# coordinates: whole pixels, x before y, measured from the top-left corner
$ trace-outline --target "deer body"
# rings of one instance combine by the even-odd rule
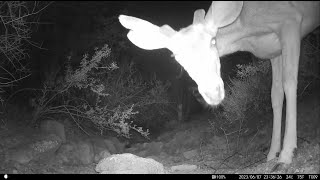
[[[319,11],[320,7],[320,2],[315,1],[311,2],[300,2],[295,1],[291,2],[281,1],[277,2],[267,1],[259,1],[257,2],[252,1],[248,2],[244,2],[242,11],[237,19],[231,24],[218,30],[217,35],[217,47],[220,57],[238,51],[249,51],[257,57],[265,59],[271,59],[281,54],[282,47],[281,46],[279,37],[282,24],[292,18],[299,18],[303,17],[301,27],[300,40],[316,28],[320,23],[320,15]],[[285,12],[285,16],[281,16],[284,14],[283,9],[290,9]],[[266,10],[264,7],[270,7]],[[296,14],[298,10],[299,14]]]
[[[209,105],[217,105],[224,99],[224,85],[220,75],[220,57],[237,51],[249,51],[259,58],[271,60],[272,70],[272,78],[271,97],[273,112],[273,128],[271,146],[267,158],[269,160],[276,158],[278,153],[280,153],[277,165],[282,164],[287,165],[291,163],[297,143],[297,81],[300,52],[300,42],[303,37],[320,25],[320,2],[288,2],[280,1],[262,2],[223,1],[225,2],[213,2],[206,14],[204,10],[195,10],[193,23],[189,26],[178,31],[173,30],[170,26],[166,25],[160,27],[138,18],[122,15],[119,16],[120,23],[125,27],[131,30],[128,34],[128,39],[140,48],[149,50],[163,48],[167,48],[172,51],[176,59],[184,68],[189,74],[192,79],[197,83],[199,92]],[[286,99],[286,115],[284,139],[282,149],[281,148],[281,121],[284,96]]]

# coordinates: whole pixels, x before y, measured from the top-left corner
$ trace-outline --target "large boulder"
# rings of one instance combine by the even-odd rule
[[[153,159],[149,158],[143,158],[132,154],[126,153],[124,154],[119,154],[111,155],[111,156],[104,159],[99,162],[95,169],[98,172],[102,174],[165,174],[165,171],[163,165]]]

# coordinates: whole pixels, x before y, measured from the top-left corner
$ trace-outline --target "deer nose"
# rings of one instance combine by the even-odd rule
[[[205,94],[204,92],[205,96],[209,99],[209,104],[214,105],[216,105],[220,103],[224,98],[224,90],[219,86],[217,87],[216,87],[214,91],[205,92]]]
[[[225,95],[223,83],[216,85],[215,87],[206,89],[201,89],[203,88],[199,87],[199,91],[200,93],[203,97],[206,102],[210,105],[218,105],[223,100]]]

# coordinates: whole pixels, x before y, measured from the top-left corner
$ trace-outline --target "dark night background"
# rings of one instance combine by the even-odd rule
[[[46,73],[55,68],[61,68],[67,54],[71,51],[76,52],[76,56],[80,57],[85,52],[93,46],[90,42],[97,37],[88,36],[87,34],[93,33],[100,28],[101,19],[106,18],[112,18],[105,27],[105,35],[104,39],[99,38],[97,46],[107,43],[113,49],[119,49],[119,43],[114,43],[117,41],[110,42],[110,37],[119,39],[118,42],[123,41],[130,47],[117,58],[120,61],[129,59],[139,64],[141,73],[148,77],[154,71],[160,79],[174,81],[175,76],[180,72],[179,66],[171,56],[170,52],[166,49],[150,51],[141,50],[133,45],[125,37],[128,31],[120,25],[117,18],[121,13],[142,18],[160,26],[166,24],[178,30],[191,24],[193,19],[193,12],[198,9],[203,9],[207,10],[211,3],[210,1],[199,1],[195,2],[191,1],[182,2],[176,1],[111,1],[95,1],[89,2],[81,1],[77,2],[73,1],[58,1],[51,4],[42,12],[39,22],[43,22],[33,34],[33,40],[37,42],[43,42],[42,47],[48,50],[43,50],[34,48],[30,51],[33,71],[32,76],[22,83],[22,87],[39,87],[43,81]],[[250,63],[250,53],[240,52],[222,59],[222,73],[225,78],[234,73],[231,69],[241,62]],[[186,79],[190,82],[188,75],[184,75]],[[80,63],[75,60],[75,64]],[[200,106],[195,101],[196,106]],[[233,59],[231,62],[227,59]]]
[[[181,94],[181,90],[185,91],[189,87],[196,87],[196,85],[189,76],[185,72],[181,80],[176,78],[180,72],[181,66],[177,64],[169,50],[165,49],[155,50],[151,51],[143,50],[133,45],[126,37],[128,30],[121,26],[118,20],[118,15],[123,14],[141,18],[160,26],[167,24],[177,30],[192,24],[194,10],[203,9],[207,11],[211,3],[210,1],[188,1],[184,2],[176,1],[92,1],[58,1],[52,3],[39,14],[39,20],[40,24],[34,30],[32,36],[33,41],[41,43],[43,49],[30,46],[28,53],[30,54],[28,61],[32,71],[31,76],[20,82],[15,88],[11,89],[13,92],[22,88],[41,88],[47,77],[54,77],[50,73],[57,71],[62,72],[66,61],[66,57],[72,52],[72,63],[74,67],[79,66],[80,60],[84,53],[89,52],[95,47],[100,47],[106,43],[112,49],[111,58],[121,63],[131,61],[135,62],[144,79],[150,78],[154,72],[159,79],[164,81],[169,80],[172,85],[167,92],[173,100]],[[236,64],[246,64],[259,60],[247,52],[237,52],[221,58],[221,71],[222,77],[226,85],[235,75],[237,70]],[[194,96],[190,94],[191,104],[190,102],[191,112],[197,113],[203,109],[202,105],[198,102]],[[17,96],[18,102],[24,104],[28,101],[29,96],[21,93],[22,97]]]
[[[146,19],[151,21],[158,25],[168,24],[177,29],[184,27],[192,23],[193,13],[197,8],[208,8],[211,2],[199,2],[195,3],[190,1],[184,3],[178,2],[154,1],[156,2],[148,1],[136,2],[132,1],[108,2],[74,2],[55,2],[46,9],[41,17],[41,21],[51,23],[51,25],[41,25],[38,31],[34,33],[34,38],[44,43],[43,47],[48,49],[48,51],[39,51],[36,49],[35,55],[41,55],[38,59],[39,63],[39,68],[42,68],[43,62],[46,66],[50,60],[50,64],[59,58],[51,57],[63,55],[68,51],[75,48],[80,51],[85,49],[85,45],[89,39],[84,39],[83,34],[92,32],[96,29],[93,28],[97,25],[97,17],[115,17],[112,24],[113,28],[114,32],[118,31],[123,34],[128,31],[118,23],[116,17],[120,15],[121,12]],[[166,66],[166,61],[170,61],[170,55],[168,51],[164,50],[157,50],[153,52],[142,51],[132,45],[132,50],[131,54],[135,56],[140,55],[138,59],[147,59],[153,63],[157,63],[157,68],[160,65]]]
[[[201,9],[207,11],[212,2],[208,1],[54,1],[41,3],[50,5],[36,15],[38,23],[32,26],[31,40],[41,44],[41,48],[26,44],[27,53],[26,66],[32,71],[30,76],[14,83],[3,91],[0,83],[0,102],[2,97],[9,99],[0,111],[0,173],[22,173],[97,173],[93,166],[106,156],[112,154],[131,153],[143,157],[152,157],[167,166],[192,162],[196,166],[190,172],[221,174],[240,172],[244,174],[251,173],[259,173],[268,171],[274,161],[269,164],[265,163],[271,139],[272,127],[271,83],[272,79],[270,65],[268,71],[264,73],[259,72],[251,76],[250,71],[248,77],[237,77],[237,64],[251,65],[256,68],[260,62],[271,62],[259,59],[247,52],[238,52],[221,58],[221,75],[224,82],[226,96],[222,104],[214,108],[203,104],[190,89],[197,86],[186,72],[179,78],[181,67],[174,59],[170,51],[166,49],[147,51],[134,46],[126,37],[128,30],[119,23],[118,16],[122,14],[141,18],[159,26],[167,24],[176,30],[189,26],[193,20],[194,10]],[[309,42],[302,41],[299,72],[297,125],[298,131],[299,155],[289,173],[315,173],[319,167],[319,137],[320,131],[319,110],[320,71],[319,50],[319,27],[305,39]],[[100,99],[88,86],[80,90],[66,82],[66,67],[67,57],[72,54],[71,64],[74,69],[78,68],[85,53],[93,54],[95,46],[101,48],[106,43],[111,49],[110,57],[99,59],[116,61],[119,65],[134,62],[138,71],[139,78],[134,77],[124,68],[129,77],[115,74],[92,70],[90,79],[101,78],[100,84],[109,85],[110,89],[104,90],[112,95]],[[48,129],[62,128],[64,142],[58,143],[53,151],[47,149],[43,154],[53,159],[55,168],[51,169],[51,165],[46,159],[41,163],[29,164],[38,154],[33,152],[29,140],[41,141],[43,124],[49,122]],[[141,137],[141,132],[135,130],[132,137],[121,136],[120,129],[107,127],[122,120],[119,115],[111,121],[117,112],[130,116],[126,119],[136,125],[150,130],[150,139]],[[170,82],[163,96],[158,94],[151,96],[154,84],[150,85],[154,74],[163,82]],[[118,81],[113,81],[112,75],[121,82],[121,78],[136,83],[139,88],[124,83],[117,86]],[[13,166],[2,159],[10,159],[14,161],[24,161],[26,166]],[[125,114],[130,107],[140,112],[133,116]],[[44,91],[46,83],[52,81],[52,90]],[[67,88],[59,84],[59,78],[63,78]],[[285,108],[283,108],[282,124],[285,123]],[[12,156],[4,156],[2,152],[12,152]],[[91,147],[91,151],[101,148],[101,152],[89,152]],[[108,142],[113,148],[103,147]],[[19,141],[26,146],[13,144]],[[163,103],[160,98],[171,100]],[[179,119],[179,112],[186,113]],[[94,108],[94,114],[86,113]],[[79,164],[85,169],[77,169]],[[140,81],[146,85],[140,87]],[[5,56],[0,53],[0,60]],[[109,154],[103,154],[105,149]],[[0,35],[4,34],[1,28]],[[184,106],[179,110],[179,105]],[[9,69],[11,64],[7,63]],[[138,83],[134,78],[139,79]]]

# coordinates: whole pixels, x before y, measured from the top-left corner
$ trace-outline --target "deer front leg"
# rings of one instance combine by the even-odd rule
[[[290,23],[286,24],[281,33],[282,37],[281,42],[283,47],[282,50],[283,62],[282,66],[283,70],[283,85],[285,93],[286,99],[286,122],[283,146],[282,150],[279,157],[279,162],[289,164],[292,162],[293,154],[294,151],[297,147],[297,84],[298,70],[300,50],[300,21],[298,22],[295,21]]]
[[[284,94],[283,86],[282,81],[282,57],[281,55],[273,59],[271,59],[272,71],[272,80],[271,97],[273,112],[273,127],[271,144],[269,152],[267,157],[267,161],[274,159],[280,151],[281,143],[281,123],[282,113]]]

